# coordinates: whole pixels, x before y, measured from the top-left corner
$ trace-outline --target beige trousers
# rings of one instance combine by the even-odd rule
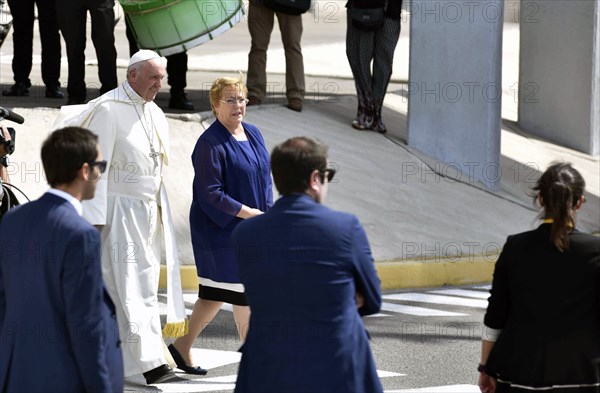
[[[289,15],[275,12],[261,5],[257,5],[250,2],[248,14],[248,25],[251,38],[251,47],[248,58],[248,72],[247,79],[248,95],[258,97],[261,101],[269,93],[279,93],[284,87],[275,85],[267,87],[266,68],[267,52],[274,23],[274,16],[276,15],[280,29],[284,48],[286,63],[286,82],[285,91],[287,99],[298,98],[303,99],[305,94],[305,83],[303,59],[301,48],[301,38],[303,29],[302,22],[302,16]]]

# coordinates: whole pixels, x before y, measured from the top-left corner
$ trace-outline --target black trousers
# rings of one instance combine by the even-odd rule
[[[88,11],[91,18],[91,36],[98,61],[98,74],[100,82],[100,94],[104,93],[117,87],[118,84],[116,66],[117,53],[115,47],[114,31],[115,17],[113,8],[115,0],[56,0],[59,26],[67,45],[68,69],[69,73],[67,90],[69,98],[86,99],[85,67],[86,27]]]
[[[167,81],[170,87],[170,94],[173,95],[182,94],[187,85],[186,78],[188,57],[186,51],[164,57],[167,59],[167,65],[166,69],[168,77]],[[130,56],[133,56],[139,49],[132,30],[129,23],[129,21],[126,17],[126,35],[128,40]]]
[[[348,14],[347,21],[346,46],[346,53],[353,75],[359,103],[365,106],[373,105],[381,107],[384,99],[391,76],[395,49],[399,39],[401,26],[400,20],[385,18],[382,27],[375,31],[363,31],[356,28],[352,23],[350,16]]]
[[[14,56],[12,62],[12,68],[15,82],[30,84],[29,76],[32,68],[34,18],[34,4],[38,7],[39,28],[42,51],[42,64],[41,69],[42,79],[45,85],[51,87],[59,86],[61,55],[61,47],[55,0],[7,0],[13,19],[13,34]]]

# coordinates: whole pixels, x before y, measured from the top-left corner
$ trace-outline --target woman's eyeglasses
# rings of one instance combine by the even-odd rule
[[[246,105],[249,101],[248,99],[244,98],[239,98],[237,99],[233,98],[229,98],[226,100],[220,100],[221,102],[226,104],[230,106],[241,105]]]

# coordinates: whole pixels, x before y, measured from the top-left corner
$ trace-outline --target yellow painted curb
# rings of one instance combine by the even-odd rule
[[[383,290],[424,287],[434,287],[446,285],[455,286],[491,282],[497,254],[491,255],[474,255],[461,258],[442,258],[438,257],[397,261],[386,261],[376,262],[375,266],[381,281]],[[184,291],[197,291],[198,287],[197,271],[195,265],[180,265],[182,286]],[[166,267],[162,265],[159,284],[160,289],[166,288]]]
[[[447,285],[454,286],[491,282],[495,263],[497,255],[493,256],[475,257],[476,256],[451,260],[433,260],[417,261],[413,260],[405,261],[391,261],[379,262],[375,264],[383,290],[425,287],[435,287]]]

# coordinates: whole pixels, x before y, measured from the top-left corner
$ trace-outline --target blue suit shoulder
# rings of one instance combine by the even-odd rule
[[[25,222],[30,222],[53,221],[57,230],[62,229],[66,229],[76,233],[98,232],[93,226],[80,216],[70,202],[57,196],[49,194],[44,194],[43,196],[34,201],[23,204],[7,212],[0,223],[0,225],[8,227],[15,225],[21,226]]]
[[[316,213],[324,218],[323,223],[325,225],[332,225],[339,228],[341,231],[346,230],[352,229],[353,224],[359,224],[359,220],[357,216],[351,213],[332,209],[323,205],[319,204],[315,208]]]

